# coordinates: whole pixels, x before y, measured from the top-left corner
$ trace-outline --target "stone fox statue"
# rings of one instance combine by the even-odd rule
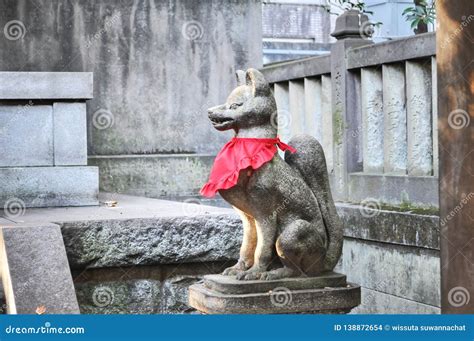
[[[322,147],[316,139],[307,135],[294,136],[286,146],[277,137],[277,107],[271,88],[260,72],[250,68],[247,72],[238,71],[239,86],[231,92],[225,104],[208,109],[208,115],[215,129],[221,131],[233,129],[236,135],[217,156],[209,181],[200,192],[204,195],[212,196],[216,191],[237,210],[242,219],[244,230],[239,260],[235,265],[225,270],[222,274],[234,276],[241,280],[269,280],[289,277],[314,276],[333,269],[340,258],[342,247],[342,226],[331,195],[325,159]],[[286,150],[284,161],[277,152],[277,146]]]

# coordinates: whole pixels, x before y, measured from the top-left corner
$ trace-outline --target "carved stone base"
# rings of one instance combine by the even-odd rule
[[[211,275],[205,276],[203,282],[189,287],[189,305],[202,312],[208,314],[270,314],[293,313],[330,314],[344,314],[360,304],[360,286],[346,282],[346,276],[332,272],[317,277],[291,278],[268,281],[255,280],[251,281],[241,281],[229,276],[217,275]]]

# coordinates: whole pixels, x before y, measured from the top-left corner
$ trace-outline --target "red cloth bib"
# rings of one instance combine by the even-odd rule
[[[240,170],[250,167],[254,170],[258,169],[265,163],[271,160],[277,151],[277,146],[283,151],[288,150],[293,153],[297,151],[294,148],[280,141],[280,138],[242,138],[234,137],[224,146],[215,158],[208,182],[204,185],[200,192],[202,196],[213,197],[219,189],[228,189],[237,184]]]

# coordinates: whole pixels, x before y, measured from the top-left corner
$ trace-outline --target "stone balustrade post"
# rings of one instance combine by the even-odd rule
[[[360,153],[359,137],[361,133],[360,94],[358,76],[347,69],[346,58],[346,50],[373,43],[370,39],[371,24],[366,19],[365,15],[361,15],[358,10],[350,10],[345,12],[337,18],[335,30],[332,34],[337,40],[331,47],[332,102],[333,134],[333,140],[334,150],[333,154],[334,170],[331,175],[332,183],[332,189],[335,200],[342,201],[347,200],[348,184],[348,172],[362,171],[362,163]]]

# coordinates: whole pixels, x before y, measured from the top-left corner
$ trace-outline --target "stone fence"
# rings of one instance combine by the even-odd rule
[[[353,312],[360,313],[438,313],[440,304],[439,219],[436,214],[438,203],[437,107],[436,82],[435,35],[431,33],[377,44],[361,38],[341,38],[332,45],[330,54],[266,66],[261,70],[272,85],[278,108],[279,133],[284,142],[299,132],[315,136],[324,147],[334,197],[338,202],[337,207],[343,221],[345,238],[342,259],[337,268],[352,281],[362,286],[362,305]]]
[[[267,66],[262,70],[267,80],[272,83],[277,104],[280,134],[284,141],[296,133],[305,133],[315,136],[323,145],[332,181],[332,188],[337,201],[362,202],[368,200],[380,204],[418,206],[438,206],[437,173],[438,169],[437,138],[435,34],[429,33],[408,38],[375,44],[363,39],[344,39],[334,43],[331,54]]]

